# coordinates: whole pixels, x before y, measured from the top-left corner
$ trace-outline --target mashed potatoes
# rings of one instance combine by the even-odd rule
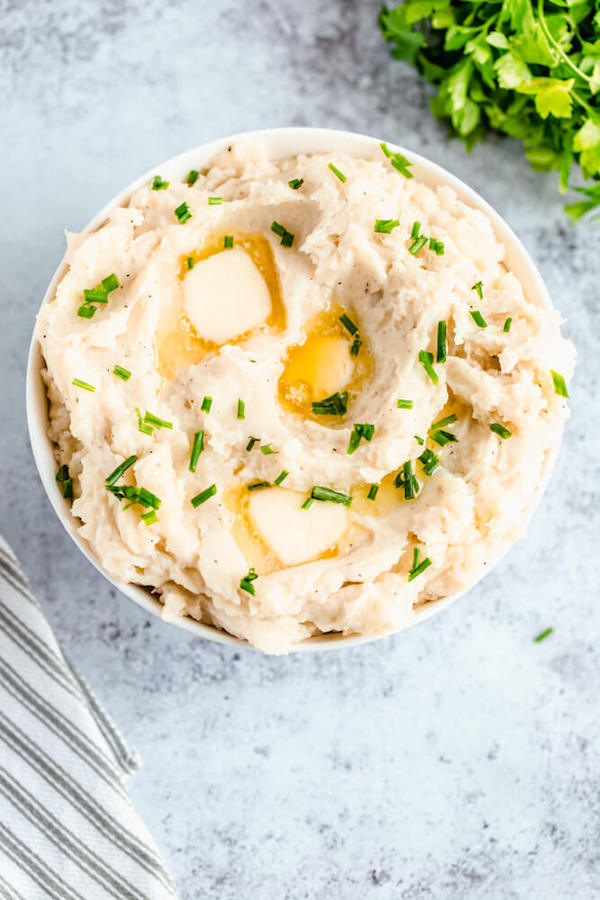
[[[58,481],[85,538],[106,570],[119,580],[148,586],[162,600],[166,617],[189,615],[235,634],[266,652],[283,653],[293,644],[323,631],[381,636],[411,623],[417,607],[467,588],[521,534],[566,415],[566,386],[573,370],[574,350],[560,335],[558,314],[526,297],[518,280],[503,264],[504,252],[486,216],[460,202],[450,188],[429,189],[385,151],[370,160],[335,155],[269,160],[260,144],[237,144],[217,156],[207,172],[170,185],[159,177],[138,191],[93,234],[68,235],[67,272],[37,321],[50,403],[50,435],[56,446]]]

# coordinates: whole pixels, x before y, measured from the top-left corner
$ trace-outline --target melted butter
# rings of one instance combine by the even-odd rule
[[[279,401],[284,408],[324,425],[340,424],[340,417],[313,415],[311,402],[321,400],[337,391],[349,390],[350,395],[357,393],[374,372],[374,361],[364,337],[357,356],[350,354],[353,338],[338,319],[344,310],[336,305],[318,315],[307,325],[305,341],[290,348],[284,362],[284,370],[280,378],[278,387]],[[350,318],[360,327],[357,317],[350,311]]]
[[[162,310],[155,339],[155,353],[157,369],[163,378],[171,380],[180,368],[201,362],[207,356],[218,352],[225,344],[240,344],[256,334],[271,330],[279,332],[285,330],[286,314],[277,271],[269,241],[261,234],[234,234],[234,247],[244,250],[250,257],[262,276],[269,291],[271,302],[271,312],[262,325],[221,344],[200,337],[184,312],[182,284],[189,270],[188,257],[193,259],[194,265],[216,254],[229,252],[224,247],[224,234],[215,235],[205,246],[180,256],[178,268],[178,288],[175,301],[169,309]]]

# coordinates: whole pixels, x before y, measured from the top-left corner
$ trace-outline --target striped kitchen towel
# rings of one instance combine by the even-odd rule
[[[176,897],[175,888],[153,841],[131,803],[125,785],[126,778],[137,766],[137,761],[88,688],[64,656],[42,612],[12,551],[0,536],[0,897],[9,900],[33,900],[55,898],[62,900],[161,900]]]

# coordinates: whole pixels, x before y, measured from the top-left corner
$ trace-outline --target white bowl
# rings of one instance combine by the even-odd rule
[[[379,139],[350,132],[315,128],[277,128],[244,133],[218,139],[194,148],[155,166],[115,196],[88,224],[82,231],[91,233],[103,223],[111,209],[121,205],[156,173],[171,181],[183,180],[191,168],[202,169],[208,166],[216,153],[238,139],[256,137],[263,139],[273,160],[297,154],[342,152],[361,157],[378,158],[381,153]],[[82,552],[110,583],[149,612],[161,616],[162,605],[148,590],[140,586],[118,581],[104,569],[85,540],[77,532],[79,521],[72,515],[70,507],[63,499],[55,479],[56,466],[52,444],[48,435],[48,405],[41,373],[43,363],[40,346],[33,334],[30,348],[26,378],[26,404],[29,433],[34,457],[43,486],[54,509],[65,529]],[[551,299],[539,273],[524,246],[503,219],[472,189],[446,170],[413,152],[388,142],[391,149],[405,154],[411,161],[413,174],[428,186],[450,185],[461,200],[485,213],[492,222],[496,236],[506,247],[506,263],[522,284],[526,295],[545,306],[552,307]],[[327,634],[314,637],[293,647],[296,651],[329,649],[355,646],[376,639],[370,636]],[[224,644],[245,646],[245,642],[214,627],[186,617],[173,623],[197,635]],[[414,624],[440,612],[465,592],[460,592],[420,608]],[[533,513],[549,481],[560,448],[558,441],[551,454],[529,515]],[[67,268],[64,259],[56,271],[43,298],[42,305],[53,297],[57,286]],[[500,559],[496,559],[488,568],[488,572]]]

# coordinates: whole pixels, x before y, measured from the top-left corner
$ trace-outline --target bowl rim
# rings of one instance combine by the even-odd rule
[[[37,317],[43,306],[49,302],[68,267],[64,255],[47,286],[37,314],[29,347],[26,372],[26,415],[31,448],[39,476],[49,501],[63,527],[80,550],[92,564],[116,589],[162,621],[209,640],[226,645],[254,649],[247,641],[206,623],[196,621],[189,616],[165,619],[162,615],[163,605],[146,587],[118,580],[105,570],[86,541],[78,532],[80,523],[57,490],[53,446],[48,433],[48,404],[41,374],[43,359],[36,335]],[[93,216],[79,233],[89,233],[99,228],[113,208],[120,206],[158,171],[172,180],[183,179],[191,167],[205,167],[216,153],[235,142],[258,139],[265,142],[271,159],[279,159],[288,156],[330,152],[343,152],[351,156],[369,158],[380,153],[381,139],[357,132],[325,128],[285,126],[246,131],[205,142],[176,155],[154,166],[118,192]],[[519,280],[528,282],[528,293],[536,293],[539,301],[549,307],[553,306],[549,293],[538,270],[524,245],[506,222],[477,192],[442,166],[411,150],[387,140],[390,150],[401,153],[411,160],[413,170],[420,180],[435,186],[449,185],[462,201],[484,213],[491,221],[497,238],[504,244],[510,267],[520,269]],[[380,635],[366,635],[331,633],[316,635],[290,647],[288,652],[310,652],[354,647],[396,634],[441,612],[478,584],[500,561],[516,542],[517,538],[489,564],[479,578],[465,589],[417,608],[414,617],[399,629]],[[562,439],[562,430],[547,457],[544,472],[525,518],[525,525],[529,522],[547,487],[556,463]]]

